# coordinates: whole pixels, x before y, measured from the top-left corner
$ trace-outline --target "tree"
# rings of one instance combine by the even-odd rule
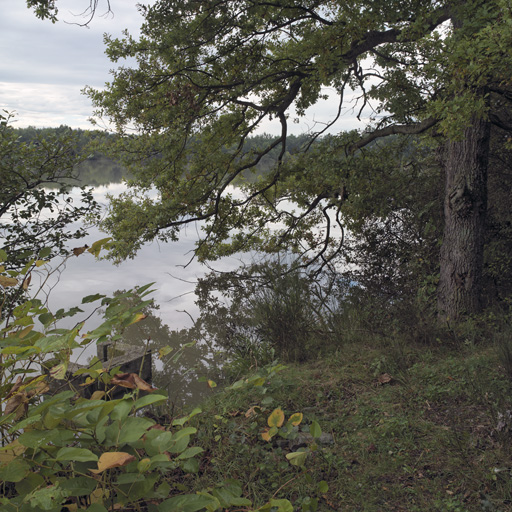
[[[26,141],[21,140],[16,131],[9,124],[10,116],[0,116],[0,174],[2,186],[0,193],[0,248],[9,255],[3,266],[11,270],[23,268],[28,260],[44,248],[48,248],[46,258],[50,258],[58,254],[63,255],[70,254],[69,240],[78,239],[86,235],[84,226],[73,226],[76,221],[97,213],[98,207],[90,190],[82,189],[80,199],[76,202],[67,191],[76,177],[77,165],[86,158],[77,148],[77,137],[69,128],[61,130],[61,134],[51,133]]]
[[[486,186],[491,124],[509,128],[510,82],[511,9],[508,0],[358,0],[350,3],[324,0],[237,1],[163,0],[141,9],[145,19],[141,38],[107,39],[107,53],[112,61],[134,57],[138,65],[118,67],[106,91],[87,90],[101,116],[109,118],[123,135],[133,128],[140,136],[121,139],[116,151],[133,169],[132,190],[111,202],[110,216],[104,225],[117,239],[114,258],[130,257],[148,239],[176,240],[181,227],[196,221],[203,222],[204,234],[195,252],[202,261],[250,249],[270,252],[285,249],[295,252],[301,265],[328,265],[339,252],[344,208],[352,199],[346,184],[350,175],[364,170],[380,139],[388,137],[429,136],[440,149],[445,180],[444,233],[440,261],[438,309],[443,320],[479,311],[486,212]],[[325,126],[312,131],[301,156],[286,159],[289,123],[326,96],[325,87],[333,88],[338,98],[337,116]],[[360,93],[355,107],[359,117],[372,109],[367,129],[324,137],[347,106],[345,97],[351,89]],[[228,187],[275,148],[280,150],[276,166],[265,176],[234,191]],[[268,119],[280,124],[281,135],[246,152],[244,141]],[[157,201],[143,193],[153,186],[161,192]],[[290,200],[298,206],[291,212]]]
[[[57,0],[26,0],[27,7],[32,9],[37,17],[43,20],[47,19],[54,23],[57,21],[58,9]],[[100,0],[89,0],[89,6],[81,13],[87,20],[81,25],[87,26],[95,16]],[[104,0],[107,8],[107,13],[111,12],[110,0]]]

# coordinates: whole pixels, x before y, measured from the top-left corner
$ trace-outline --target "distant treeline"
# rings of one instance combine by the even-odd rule
[[[90,149],[92,144],[109,136],[104,132],[91,130],[73,129],[64,125],[54,128],[40,128],[30,127],[13,129],[18,134],[20,142],[36,142],[51,137],[73,134],[75,149],[79,154],[90,153],[83,162],[78,166],[75,180],[77,187],[86,185],[97,186],[121,182],[123,178],[130,178],[129,172],[125,167],[96,151]],[[266,174],[274,166],[281,151],[281,146],[277,146],[260,160],[256,167],[257,173],[246,172],[244,176],[248,179],[254,179],[259,174]],[[253,136],[247,139],[244,148],[245,153],[268,145],[276,137],[266,134]],[[286,156],[296,153],[310,140],[308,135],[289,135],[287,139]]]

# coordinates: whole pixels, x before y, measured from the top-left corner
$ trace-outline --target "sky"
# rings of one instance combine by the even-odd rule
[[[103,37],[105,32],[120,38],[124,29],[128,29],[132,35],[137,35],[143,19],[136,7],[137,0],[111,0],[113,13],[106,14],[107,0],[99,0],[98,9],[94,18],[87,27],[78,26],[87,19],[78,15],[89,5],[89,0],[58,0],[59,11],[57,24],[36,18],[32,10],[27,9],[25,0],[0,0],[0,5],[10,7],[0,10],[0,109],[16,114],[14,126],[56,127],[64,124],[76,128],[93,128],[89,120],[93,111],[91,101],[80,92],[86,85],[101,89],[110,78],[109,70],[115,66],[105,55]],[[337,100],[330,99],[315,106],[298,125],[290,123],[290,133],[299,133],[312,128],[317,121],[324,122],[334,115],[337,109]],[[353,113],[349,107],[341,121],[337,123],[335,131],[357,127]],[[267,123],[258,131],[270,133],[279,133],[280,129],[276,122],[272,125]],[[144,4],[153,3],[157,0],[145,0]]]
[[[27,9],[25,0],[0,0],[1,9],[0,26],[0,109],[16,113],[16,126],[27,126],[46,127],[64,124],[72,127],[91,128],[89,121],[93,108],[88,98],[80,93],[86,85],[101,89],[109,79],[109,70],[114,66],[104,53],[103,34],[108,33],[118,37],[126,27],[133,34],[137,34],[143,19],[136,9],[136,0],[111,0],[113,14],[105,14],[107,7],[106,0],[100,0],[96,16],[87,27],[77,26],[87,20],[79,15],[89,4],[89,0],[58,0],[59,11],[57,23],[53,24],[49,21],[36,18],[32,10]]]

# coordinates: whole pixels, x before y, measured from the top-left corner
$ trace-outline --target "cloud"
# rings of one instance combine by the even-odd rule
[[[109,70],[113,66],[104,53],[103,33],[108,32],[118,37],[126,27],[136,35],[143,20],[136,7],[136,0],[113,3],[114,14],[102,16],[106,8],[106,1],[101,1],[96,15],[87,28],[76,25],[87,19],[76,15],[89,5],[89,0],[59,0],[59,21],[55,24],[37,19],[31,10],[27,9],[24,1],[12,2],[8,9],[4,9],[0,18],[0,49],[2,56],[0,63],[0,108],[17,112],[19,126],[33,125],[39,127],[64,124],[74,127],[89,128],[88,120],[92,113],[92,107],[88,98],[84,97],[80,91],[86,84],[99,89],[109,80]]]
[[[0,108],[15,114],[14,126],[27,126],[44,127],[59,126],[64,124],[76,128],[92,128],[88,120],[92,111],[91,101],[80,93],[81,86],[75,85],[66,85],[42,83],[16,83],[0,82]]]

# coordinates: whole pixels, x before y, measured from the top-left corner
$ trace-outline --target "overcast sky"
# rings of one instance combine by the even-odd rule
[[[36,18],[32,10],[27,9],[25,0],[1,0],[3,7],[0,18],[0,109],[15,113],[17,126],[53,127],[63,124],[73,127],[92,128],[88,120],[92,113],[92,106],[88,98],[80,93],[86,85],[101,89],[110,78],[109,71],[114,66],[104,54],[103,34],[108,33],[114,36],[121,36],[121,32],[126,28],[135,36],[143,20],[136,7],[136,0],[111,0],[113,14],[102,15],[106,12],[106,0],[100,0],[96,15],[87,28],[76,25],[85,21],[79,15],[89,4],[89,0],[58,0],[59,20],[56,24]],[[336,113],[338,102],[331,100],[318,105],[308,111],[306,118],[300,125],[290,124],[291,132],[297,133],[312,128],[315,121],[325,121]],[[358,125],[354,121],[354,114],[349,109],[337,125],[336,130],[353,128]],[[266,123],[261,131],[279,133],[279,126]],[[142,3],[154,3],[155,0],[147,0]]]
[[[56,24],[36,18],[32,10],[27,9],[25,0],[1,0],[3,5],[0,18],[0,108],[17,113],[17,126],[57,126],[64,124],[74,127],[91,128],[88,119],[93,111],[90,102],[80,91],[86,84],[100,89],[109,78],[109,71],[113,66],[104,53],[103,34],[106,32],[118,37],[126,27],[135,35],[143,19],[136,9],[136,0],[112,0],[114,14],[102,16],[106,10],[106,1],[100,0],[97,14],[87,28],[72,23],[83,23],[85,18],[78,16],[89,4],[89,0],[58,0],[59,20]]]

